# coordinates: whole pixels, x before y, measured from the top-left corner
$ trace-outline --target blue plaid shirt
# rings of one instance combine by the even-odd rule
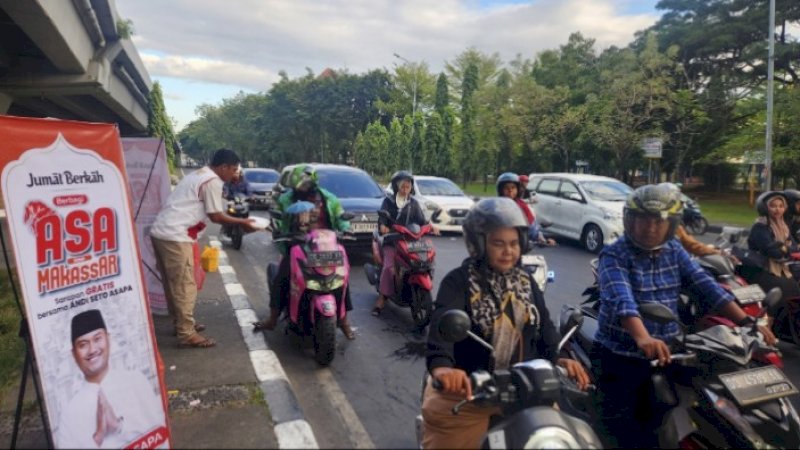
[[[624,235],[613,244],[604,248],[599,257],[600,308],[598,330],[594,339],[611,351],[628,356],[642,356],[634,340],[621,325],[620,317],[641,317],[636,304],[658,302],[668,306],[677,316],[677,303],[682,285],[693,285],[700,293],[706,307],[717,309],[733,300],[733,296],[719,286],[715,280],[692,259],[676,239],[671,239],[657,252],[643,252],[634,247]],[[652,337],[668,342],[679,333],[678,323],[660,324],[642,319],[644,325]]]

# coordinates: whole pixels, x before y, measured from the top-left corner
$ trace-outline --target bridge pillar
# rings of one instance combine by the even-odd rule
[[[10,108],[10,107],[13,102],[13,98],[9,95],[2,93],[0,93],[0,114],[6,114]]]

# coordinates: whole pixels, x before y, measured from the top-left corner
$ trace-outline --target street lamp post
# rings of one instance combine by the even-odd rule
[[[411,66],[414,74],[412,90],[412,116],[416,113],[417,94],[417,67],[408,60],[397,53],[392,53],[395,57],[403,61]]]
[[[767,111],[765,149],[766,190],[772,190],[772,148],[773,144],[772,140],[773,110],[773,89],[774,67],[774,44],[775,22],[775,0],[770,0],[769,11],[769,43],[768,58],[767,103]]]
[[[413,75],[412,98],[412,120],[416,112],[417,94],[417,67],[408,60],[397,53],[392,53],[395,57],[405,62],[412,68],[414,76]],[[410,165],[409,169],[413,174],[413,164],[414,156],[412,155],[408,165]],[[413,134],[413,127],[412,132]]]

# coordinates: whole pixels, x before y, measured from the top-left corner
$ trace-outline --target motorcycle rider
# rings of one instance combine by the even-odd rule
[[[721,254],[720,250],[712,245],[705,244],[692,237],[686,230],[682,223],[678,223],[675,230],[675,238],[677,238],[687,252],[698,257],[714,254]],[[672,191],[677,199],[682,197],[681,191],[679,186],[670,182],[660,183]],[[738,264],[738,260],[733,255],[728,255],[734,262],[734,264]]]
[[[311,214],[310,229],[321,228],[342,231],[348,230],[350,226],[349,222],[340,218],[344,211],[336,196],[329,191],[319,186],[318,177],[312,165],[303,164],[294,168],[288,179],[289,189],[278,198],[277,205],[278,210],[284,214],[293,203],[300,201],[311,202],[315,207]],[[271,280],[270,293],[270,318],[266,321],[258,321],[253,323],[255,330],[273,330],[277,324],[279,316],[285,304],[284,293],[288,292],[288,286],[290,273],[289,248],[283,244],[279,246],[282,256],[277,275],[276,280]],[[346,313],[344,319],[339,322],[339,326],[346,337],[350,340],[355,339],[355,334],[351,327]],[[287,217],[280,221],[280,233],[287,233],[291,231],[290,219]],[[345,306],[346,312],[352,310],[349,288],[345,293]]]
[[[789,189],[782,191],[787,200],[788,204],[787,210],[785,216],[785,218],[789,226],[791,236],[796,240],[800,240],[800,214],[800,191],[793,189]]]
[[[798,246],[784,218],[788,201],[782,191],[769,191],[761,194],[756,201],[756,209],[759,215],[751,228],[748,238],[748,247],[760,256],[761,261],[748,261],[743,268],[743,273],[748,280],[759,285],[766,291],[776,286],[781,288],[784,299],[792,299],[800,297],[800,286],[792,271],[783,263],[790,258],[790,254],[798,251]]]
[[[392,194],[385,197],[380,209],[388,211],[390,216],[398,223],[405,226],[415,224],[422,226],[429,223],[419,203],[414,196],[414,180],[411,173],[402,169],[394,173],[391,178]],[[379,287],[379,295],[371,312],[373,316],[379,316],[385,306],[385,301],[394,294],[395,247],[392,243],[381,246],[381,258],[383,262]],[[383,217],[379,217],[378,231],[382,235],[390,232],[391,223]],[[434,235],[439,235],[438,227],[432,226]]]
[[[634,190],[627,199],[623,214],[624,235],[601,251],[599,258],[600,305],[597,331],[591,357],[598,391],[596,406],[602,425],[600,434],[609,438],[608,447],[658,447],[656,431],[662,421],[647,408],[651,390],[651,373],[650,360],[657,359],[660,367],[670,363],[669,342],[680,333],[677,323],[662,325],[640,318],[638,304],[657,302],[669,307],[677,317],[677,303],[682,283],[690,284],[699,291],[707,307],[715,309],[738,325],[752,324],[754,320],[739,307],[731,294],[723,290],[711,276],[696,263],[673,237],[681,217],[682,203],[673,190],[663,185],[645,185]],[[768,344],[774,345],[775,337],[767,327],[758,326]]]
[[[463,231],[469,256],[460,267],[449,272],[440,285],[429,330],[426,360],[429,374],[442,384],[441,391],[434,389],[430,380],[425,388],[422,407],[424,448],[479,448],[482,436],[487,432],[490,416],[501,413],[498,408],[486,408],[470,403],[461,408],[459,415],[452,415],[451,408],[459,401],[472,396],[468,373],[478,370],[506,369],[518,362],[536,358],[545,358],[565,368],[582,389],[589,384],[589,376],[579,362],[556,354],[560,337],[551,320],[542,294],[537,285],[518,263],[528,241],[528,222],[514,202],[506,198],[489,198],[480,201],[468,213],[463,224]],[[444,340],[437,332],[442,315],[452,309],[463,310],[471,317],[471,330],[494,346],[494,355],[475,340],[468,339],[455,343]]]
[[[233,199],[237,193],[244,194],[245,198],[249,199],[252,195],[252,190],[248,181],[245,178],[241,166],[239,166],[235,175],[232,179],[224,184],[223,189],[223,198],[228,199]]]
[[[496,179],[496,191],[498,196],[503,197],[507,197],[513,200],[524,214],[529,225],[529,239],[543,245],[552,246],[556,246],[556,241],[551,238],[546,238],[538,225],[534,214],[523,199],[527,190],[525,185],[520,181],[520,177],[516,174],[512,172],[504,172]]]

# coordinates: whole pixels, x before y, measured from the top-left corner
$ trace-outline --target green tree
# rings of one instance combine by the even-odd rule
[[[428,174],[439,176],[445,176],[449,165],[449,158],[441,158],[441,155],[449,156],[445,147],[444,127],[441,116],[438,112],[434,111],[429,115],[426,126],[423,147],[423,155],[421,167],[418,169],[419,173]]]
[[[461,135],[461,143],[458,156],[458,165],[457,169],[462,175],[462,181],[464,185],[474,176],[478,166],[477,141],[474,127],[475,111],[473,96],[478,88],[478,81],[479,73],[478,65],[474,62],[470,62],[464,70],[463,80],[461,84],[461,122],[462,126]]]
[[[394,170],[404,169],[409,170],[411,166],[411,161],[409,131],[404,125],[403,121],[397,118],[392,120],[389,131],[389,153],[387,161]]]
[[[444,110],[449,106],[449,99],[448,84],[446,75],[442,71],[437,78],[435,96],[434,109],[440,116],[444,114]]]
[[[174,133],[171,119],[167,115],[160,83],[156,81],[149,93],[148,100],[148,126],[147,131],[149,136],[161,138],[164,142],[170,173],[174,171],[175,166],[181,164],[176,159],[177,140]]]

